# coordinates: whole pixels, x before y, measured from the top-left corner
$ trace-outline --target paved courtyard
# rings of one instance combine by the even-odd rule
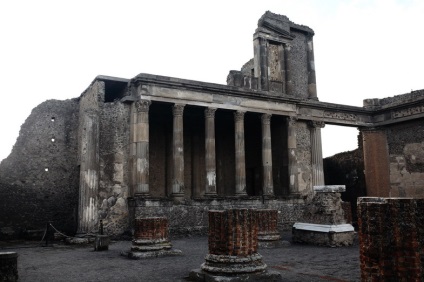
[[[207,253],[207,237],[193,237],[189,238],[172,239],[174,248],[182,250],[183,256],[156,258],[141,260],[131,260],[119,255],[121,251],[129,250],[132,242],[128,241],[112,242],[108,251],[94,252],[92,246],[72,246],[56,243],[49,247],[40,247],[33,243],[22,243],[13,245],[0,243],[0,251],[15,251],[19,254],[18,261],[18,269],[20,281],[158,281],[186,281],[190,270],[197,268],[204,262],[204,258]],[[358,243],[350,247],[333,248],[294,244],[279,248],[271,249],[260,248],[259,252],[270,269],[278,271],[282,274],[284,281],[360,281],[359,256]],[[290,241],[290,233],[284,233],[282,238]]]

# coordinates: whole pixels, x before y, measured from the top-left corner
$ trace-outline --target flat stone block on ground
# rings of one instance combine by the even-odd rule
[[[142,259],[159,257],[170,256],[178,256],[183,254],[181,250],[173,249],[169,250],[160,250],[156,251],[140,252],[133,251],[125,252],[126,251],[121,252],[121,255],[129,258],[137,260],[138,259]]]
[[[344,246],[348,246],[352,245],[354,240],[355,234],[353,227],[349,224],[337,225],[323,225],[317,224],[295,223],[292,230],[292,238],[293,242],[299,243],[303,243],[326,246],[335,247]]]

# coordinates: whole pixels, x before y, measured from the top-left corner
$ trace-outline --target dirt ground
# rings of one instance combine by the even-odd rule
[[[0,252],[9,251],[14,251],[18,253],[18,265],[19,281],[142,281],[186,281],[190,270],[198,268],[204,262],[204,258],[207,253],[207,237],[172,239],[173,247],[182,251],[184,255],[178,256],[146,259],[140,260],[131,260],[120,255],[120,251],[128,251],[131,245],[131,241],[122,241],[112,242],[108,251],[95,252],[93,246],[71,246],[56,242],[48,247],[41,247],[34,242],[28,243],[10,244],[0,243]],[[267,264],[268,268],[281,273],[284,281],[360,281],[359,256],[359,249],[357,242],[352,246],[336,248],[322,247],[307,245],[292,244],[279,248],[269,249],[261,248],[257,251],[263,256],[263,261]],[[283,239],[290,240],[290,233],[283,234]]]

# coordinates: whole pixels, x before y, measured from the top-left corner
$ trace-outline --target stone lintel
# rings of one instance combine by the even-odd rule
[[[300,230],[310,231],[327,233],[332,232],[336,233],[347,232],[353,232],[354,230],[353,226],[350,224],[329,225],[323,224],[316,224],[306,223],[296,222],[293,226],[293,228]]]
[[[336,193],[345,192],[346,190],[346,186],[344,185],[325,185],[321,186],[313,186],[313,188],[314,192],[321,193]]]

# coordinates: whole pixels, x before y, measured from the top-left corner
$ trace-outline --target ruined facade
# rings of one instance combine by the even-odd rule
[[[326,123],[357,127],[364,131],[364,153],[376,142],[399,142],[387,138],[388,127],[394,130],[399,122],[419,123],[421,112],[397,118],[395,113],[412,105],[419,107],[423,100],[420,95],[395,106],[377,106],[375,99],[373,106],[355,107],[319,102],[317,97],[313,45],[314,31],[308,27],[293,23],[286,17],[268,12],[263,15],[253,36],[254,56],[238,71],[230,71],[226,85],[222,85],[147,74],[140,74],[130,80],[99,75],[78,98],[65,101],[48,101],[35,108],[21,129],[20,135],[10,156],[0,164],[1,213],[8,215],[0,221],[2,233],[23,233],[33,229],[40,229],[46,221],[51,220],[62,230],[82,234],[97,232],[99,220],[103,220],[106,233],[117,236],[130,232],[132,219],[141,216],[167,216],[171,234],[190,232],[204,232],[208,224],[207,212],[211,209],[238,208],[270,208],[279,210],[279,228],[290,228],[302,212],[303,207],[313,193],[312,186],[324,184],[321,142],[321,129]],[[420,156],[408,159],[414,170],[419,170]],[[395,150],[386,160],[401,162]],[[367,185],[380,175],[372,173],[367,176]],[[421,145],[415,140],[407,150],[414,150]],[[373,135],[382,125],[386,134]],[[376,158],[383,157],[383,152],[374,152]],[[389,176],[381,172],[381,178]]]

